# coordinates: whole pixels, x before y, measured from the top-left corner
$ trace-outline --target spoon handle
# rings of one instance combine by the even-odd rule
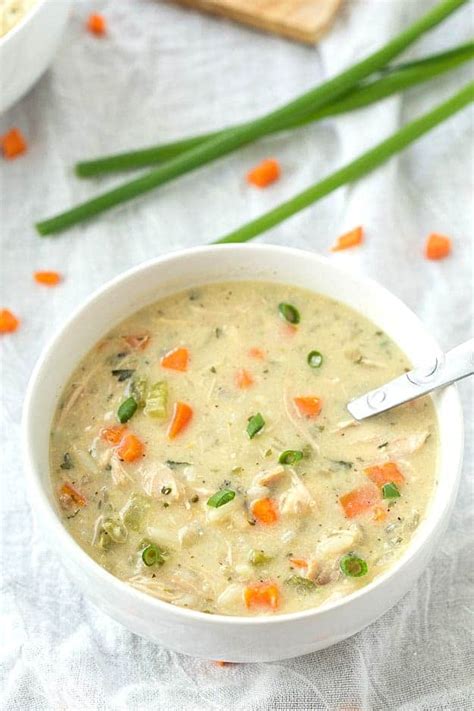
[[[357,420],[363,420],[386,411],[406,402],[416,399],[434,390],[445,386],[474,374],[474,338],[443,354],[437,354],[430,362],[411,371],[351,401],[347,406],[349,413]]]

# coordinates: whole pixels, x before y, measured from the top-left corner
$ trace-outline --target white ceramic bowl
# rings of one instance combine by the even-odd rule
[[[48,67],[52,60],[68,17],[69,9],[69,0],[37,0],[36,4],[25,15],[7,34],[0,38],[0,114],[8,109],[30,89]]]
[[[136,633],[180,652],[206,658],[240,662],[271,661],[303,654],[329,646],[357,632],[383,614],[407,592],[424,569],[447,523],[457,490],[462,457],[463,435],[462,411],[456,389],[453,385],[434,397],[439,424],[440,452],[437,488],[426,519],[421,523],[408,550],[393,567],[361,590],[324,608],[270,617],[231,617],[207,614],[174,606],[140,592],[117,579],[88,557],[63,527],[57,512],[50,483],[48,458],[50,425],[62,390],[78,362],[109,329],[139,308],[173,292],[210,282],[229,280],[263,280],[288,283],[320,292],[350,305],[371,319],[398,343],[412,361],[423,362],[427,356],[438,352],[437,346],[420,321],[403,303],[374,282],[347,273],[326,259],[305,251],[265,245],[223,245],[186,250],[153,260],[131,270],[113,280],[91,297],[72,317],[47,347],[35,369],[29,387],[24,408],[24,449],[31,503],[39,522],[77,584],[98,607]]]

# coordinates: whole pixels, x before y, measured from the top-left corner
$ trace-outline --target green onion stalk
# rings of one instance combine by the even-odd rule
[[[428,113],[410,122],[386,139],[352,161],[282,204],[215,241],[215,243],[223,243],[246,242],[270,229],[339,188],[360,178],[371,172],[434,128],[474,101],[474,82],[470,82],[459,92]]]
[[[310,111],[316,111],[335,99],[342,96],[358,82],[381,69],[422,35],[440,23],[452,13],[464,4],[467,0],[443,0],[422,17],[380,49],[341,73],[283,106],[254,121],[229,130],[200,144],[140,177],[134,179],[49,219],[37,223],[36,227],[40,235],[50,235],[70,227],[149,191],[185,173],[231,152],[275,130],[277,126],[284,125],[285,121],[298,120],[306,117]]]
[[[469,42],[442,53],[437,54],[412,62],[389,66],[381,71],[381,76],[360,82],[339,98],[302,118],[294,118],[275,126],[271,133],[298,128],[323,119],[366,107],[395,94],[437,77],[474,58],[474,42]],[[237,127],[233,126],[225,129],[186,138],[169,143],[80,162],[76,164],[76,174],[83,178],[95,177],[103,174],[140,168],[165,162],[209,140]]]

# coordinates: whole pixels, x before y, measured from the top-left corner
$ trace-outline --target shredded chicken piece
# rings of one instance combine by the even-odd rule
[[[94,368],[92,368],[83,381],[77,384],[68,399],[64,404],[56,425],[57,429],[61,428],[65,419],[78,400],[83,394],[86,386],[96,373],[101,366],[100,360]]]
[[[145,493],[156,498],[164,499],[170,501],[178,501],[185,495],[185,486],[176,477],[171,468],[163,464],[159,464],[149,468],[143,466],[139,472],[142,478],[142,485]]]
[[[255,486],[255,487],[259,486],[266,487],[271,486],[279,482],[285,474],[285,470],[282,465],[278,465],[268,470],[259,471],[255,476],[252,481],[252,487]]]
[[[147,534],[150,539],[160,545],[171,548],[180,548],[180,542],[176,533],[168,527],[152,526],[147,527]]]
[[[291,485],[281,496],[279,502],[279,507],[282,514],[292,514],[297,515],[306,513],[317,504],[299,476],[292,470],[290,470],[291,481]]]
[[[181,546],[188,547],[195,543],[199,537],[203,535],[203,530],[201,525],[199,521],[196,520],[178,529],[178,539]]]
[[[133,482],[132,476],[127,472],[122,464],[119,459],[115,456],[113,456],[110,463],[111,467],[110,473],[115,486],[122,486],[129,482]]]
[[[315,551],[315,558],[320,561],[332,559],[345,553],[352,549],[359,541],[361,537],[360,529],[355,525],[347,529],[342,529],[335,531],[330,534],[317,544]]]
[[[191,569],[182,567],[178,572],[153,578],[142,575],[136,575],[128,579],[128,583],[137,589],[169,602],[181,606],[190,607],[201,609],[206,606],[207,600],[214,598],[214,591],[211,582],[202,575]]]
[[[353,419],[347,419],[349,420],[345,420],[338,423],[337,424],[335,429],[331,430],[331,433],[338,433],[347,429],[360,425],[360,422],[357,421]]]
[[[427,431],[412,434],[405,437],[400,437],[390,442],[384,449],[384,453],[390,458],[400,458],[412,454],[423,446],[428,438],[430,433]]]
[[[207,507],[206,516],[207,520],[210,524],[219,525],[228,521],[233,514],[238,511],[242,504],[242,500],[237,497],[233,499],[233,500],[226,504],[217,508]]]
[[[236,605],[243,602],[243,588],[241,584],[233,583],[225,588],[225,590],[221,593],[217,599],[217,608],[225,608],[229,609],[233,611]]]

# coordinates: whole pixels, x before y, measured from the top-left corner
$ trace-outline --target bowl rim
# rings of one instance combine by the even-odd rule
[[[0,38],[0,50],[7,45],[9,40],[12,40],[13,37],[21,31],[26,24],[33,20],[33,17],[39,13],[42,6],[52,1],[50,0],[36,0],[35,4],[27,11],[15,25]]]
[[[264,615],[248,616],[207,613],[174,605],[137,589],[110,573],[85,552],[63,525],[42,484],[34,454],[36,447],[30,436],[30,423],[33,416],[32,404],[34,400],[37,383],[50,358],[54,356],[66,330],[101,296],[115,289],[128,279],[143,271],[176,259],[191,259],[196,255],[226,251],[278,252],[288,257],[305,255],[312,260],[323,265],[329,265],[343,276],[347,275],[359,282],[361,288],[377,289],[392,301],[398,310],[418,324],[420,331],[438,348],[437,343],[418,317],[401,299],[370,277],[345,269],[328,258],[305,249],[260,243],[247,245],[234,243],[207,245],[175,250],[140,263],[118,274],[97,289],[77,306],[45,345],[32,371],[25,396],[21,427],[24,470],[29,484],[28,490],[31,508],[35,511],[41,509],[56,537],[60,538],[79,562],[81,569],[85,567],[93,578],[99,578],[102,587],[112,587],[125,598],[132,598],[143,605],[160,610],[165,614],[186,620],[215,625],[275,625],[318,617],[348,605],[388,583],[426,545],[440,523],[450,511],[455,499],[460,478],[464,444],[464,428],[462,407],[456,384],[445,387],[444,393],[451,396],[451,406],[456,413],[458,435],[451,460],[453,473],[450,494],[435,517],[430,509],[424,520],[424,527],[396,562],[365,586],[328,604],[299,611],[268,616]],[[215,278],[208,283],[217,283]]]

